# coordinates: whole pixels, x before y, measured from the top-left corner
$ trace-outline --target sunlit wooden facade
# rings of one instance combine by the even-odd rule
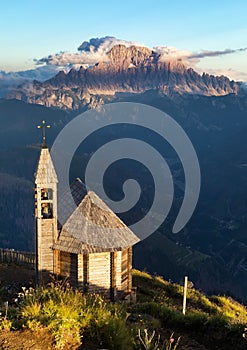
[[[63,219],[65,218],[63,226],[59,224],[57,216],[57,177],[48,148],[42,147],[35,179],[35,207],[36,229],[36,262],[37,278],[40,284],[47,282],[52,274],[66,279],[73,287],[77,287],[83,291],[93,293],[101,294],[113,300],[124,298],[132,292],[132,247],[139,239],[109,208],[94,192],[88,191],[79,178],[74,181],[70,188],[76,207],[72,212],[65,192],[61,199]]]

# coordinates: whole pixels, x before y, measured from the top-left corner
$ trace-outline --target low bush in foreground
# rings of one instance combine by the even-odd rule
[[[19,329],[27,328],[35,332],[41,329],[48,329],[52,335],[56,347],[62,349],[81,348],[89,349],[102,348],[113,350],[174,350],[187,345],[192,341],[207,346],[226,350],[232,349],[232,345],[239,341],[245,343],[236,349],[243,349],[245,345],[247,316],[246,308],[230,298],[217,296],[209,297],[193,289],[188,291],[187,309],[186,314],[182,315],[182,305],[183,287],[166,281],[159,277],[153,277],[135,270],[133,276],[134,283],[138,288],[138,294],[137,303],[128,305],[124,304],[114,304],[106,301],[98,295],[84,295],[79,291],[55,283],[46,288],[28,289],[24,288],[17,298],[9,306],[8,302],[2,303],[0,319],[0,330]],[[176,337],[173,337],[173,330],[176,330]],[[182,335],[181,340],[178,335]]]
[[[64,289],[59,285],[54,285],[48,288],[34,290],[32,289],[26,290],[22,293],[19,308],[19,316],[22,322],[22,326],[29,328],[33,330],[37,330],[41,327],[48,327],[53,335],[57,348],[63,348],[69,345],[79,346],[83,341],[84,336],[88,339],[92,338],[100,346],[110,349],[130,349],[132,343],[131,334],[125,323],[126,316],[125,312],[120,306],[105,302],[100,296],[94,295],[82,295],[79,291],[68,288]]]

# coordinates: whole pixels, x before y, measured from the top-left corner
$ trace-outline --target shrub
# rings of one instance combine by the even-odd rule
[[[115,349],[124,350],[131,349],[132,340],[130,331],[126,324],[126,312],[122,306],[118,305],[113,305],[102,300],[102,298],[98,296],[93,298],[95,298],[92,304],[87,305],[86,311],[90,313],[90,317],[86,316],[89,322],[87,327],[90,338],[96,339],[99,345],[105,347],[109,349]]]
[[[0,330],[5,330],[9,331],[10,330],[12,326],[12,322],[6,318],[2,318],[4,319],[0,319]]]
[[[229,322],[228,318],[223,314],[212,315],[208,320],[208,325],[215,328],[219,329],[223,329],[221,328],[228,326]]]
[[[36,330],[41,327],[48,327],[53,335],[57,348],[63,349],[69,346],[76,346],[81,344],[81,339],[84,335],[90,339],[96,340],[99,346],[103,346],[112,349],[131,349],[132,340],[130,332],[126,325],[126,312],[124,308],[119,305],[115,305],[105,302],[100,296],[94,295],[89,295],[83,296],[78,290],[74,291],[70,288],[64,288],[60,285],[52,285],[51,288],[32,290],[32,294],[26,291],[21,295],[20,312],[23,325],[29,329]]]
[[[40,318],[41,306],[40,302],[32,301],[30,301],[30,304],[25,305],[22,309],[21,314],[23,318],[23,320],[32,320],[36,319],[37,320]]]
[[[208,316],[205,314],[199,311],[194,310],[189,312],[188,312],[183,316],[184,320],[183,321],[185,326],[189,327],[187,328],[192,328],[192,326],[194,330],[197,329],[203,329],[206,325],[208,321]]]
[[[2,311],[0,314],[0,330],[8,330],[8,331],[10,330],[12,326],[12,322],[7,318],[8,316],[9,306],[8,301],[4,303],[5,308],[4,312],[4,316],[2,316]]]
[[[21,309],[20,311],[24,326],[32,330],[36,330],[42,326],[46,326],[50,329],[58,348],[64,348],[67,344],[80,345],[81,341],[80,332],[80,324],[79,320],[80,316],[80,304],[82,297],[78,292],[74,292],[70,289],[64,289],[60,286],[54,285],[46,289],[38,289],[29,293],[25,291],[24,295],[21,295]]]
[[[132,341],[129,329],[126,327],[125,320],[117,317],[110,317],[101,327],[97,328],[96,327],[96,332],[99,343],[101,346],[114,350],[114,349],[125,350],[132,349]]]

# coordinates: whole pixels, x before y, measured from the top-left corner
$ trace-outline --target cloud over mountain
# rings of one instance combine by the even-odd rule
[[[87,68],[103,62],[107,63],[109,60],[108,52],[116,45],[123,45],[127,47],[136,46],[141,47],[145,47],[144,45],[133,41],[129,41],[118,39],[112,36],[106,36],[101,38],[93,38],[88,41],[85,41],[78,47],[77,52],[62,52],[48,55],[39,59],[34,59],[37,68],[29,70],[17,72],[0,72],[0,97],[3,97],[8,91],[22,83],[29,81],[37,80],[42,82],[53,77],[61,70],[68,72],[71,68],[78,69],[81,67]],[[232,54],[239,52],[247,51],[247,47],[234,49],[216,50],[204,50],[197,52],[193,52],[186,50],[181,50],[171,46],[157,46],[150,49],[160,62],[173,61],[181,61],[185,66],[190,67],[203,74],[203,71],[198,67],[198,63],[206,57],[214,57]],[[247,76],[243,73],[234,71],[230,68],[227,70],[220,70],[216,68],[204,69],[206,72],[219,74],[223,73],[233,79],[240,81],[247,81]]]
[[[54,54],[35,60],[37,65],[53,65],[61,67],[61,69],[72,68],[79,69],[81,65],[85,68],[89,67],[101,62],[106,62],[110,59],[106,54],[116,45],[125,45],[126,47],[135,46],[144,47],[144,45],[136,42],[118,39],[112,36],[106,36],[101,38],[93,38],[88,41],[84,41],[78,48],[78,52],[73,53],[69,52],[62,52]],[[193,52],[186,50],[181,50],[171,46],[157,46],[150,49],[159,56],[160,61],[178,60],[183,62],[188,67],[196,68],[201,59],[208,57],[214,57],[232,54],[239,52],[247,51],[247,47],[234,49],[216,50],[204,50],[197,52]]]
[[[16,72],[9,72],[7,73],[3,71],[0,71],[0,98],[5,96],[8,92],[15,88],[19,85],[24,83],[29,82],[31,83],[33,80],[37,80],[42,82],[48,79],[49,79],[58,73],[60,69],[61,68],[55,65],[48,65],[50,66],[45,66],[37,67],[36,69],[32,69],[24,71]]]
[[[101,62],[106,62],[110,59],[106,54],[116,45],[124,45],[128,47],[132,46],[145,47],[144,45],[136,42],[123,40],[110,36],[99,38],[93,38],[88,41],[84,41],[78,48],[78,52],[73,53],[67,52],[62,52],[50,55],[39,59],[35,59],[36,64],[39,65],[45,64],[50,65],[55,65],[63,67],[67,65],[73,65],[74,68],[78,68],[82,66],[86,67],[94,65]],[[164,46],[158,46],[152,48],[153,52],[157,53],[160,57],[160,61],[173,60],[182,60],[186,62],[188,57],[192,56],[192,54],[192,53],[186,50],[180,50],[174,47]],[[195,62],[192,57],[191,62],[193,63]]]
[[[214,57],[231,54],[238,52],[242,52],[247,51],[247,47],[243,48],[235,49],[215,50],[216,51],[210,50],[202,50],[202,51],[191,55],[189,58],[193,59],[194,58],[199,58],[197,59],[208,57]]]
[[[226,76],[233,80],[238,81],[247,82],[247,73],[239,70],[231,69],[233,68],[223,69],[215,69],[211,68],[213,69],[207,69],[207,73],[212,75],[219,76]],[[203,73],[203,71],[200,67],[200,69],[197,69],[199,73]],[[245,83],[244,86],[247,86],[247,84]]]
[[[52,55],[35,60],[37,65],[43,64],[63,66],[72,65],[76,68],[82,66],[86,67],[94,65],[100,62],[107,62],[108,58],[106,54],[108,53],[113,46],[122,44],[128,47],[133,45],[136,46],[144,46],[135,42],[118,39],[110,36],[99,38],[93,38],[88,41],[84,41],[78,48],[78,52],[74,53],[67,52],[63,52]]]

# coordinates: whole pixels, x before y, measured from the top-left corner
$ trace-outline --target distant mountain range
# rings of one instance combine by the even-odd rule
[[[9,100],[5,99],[0,100],[0,116],[1,120],[0,139],[0,186],[1,192],[0,215],[0,246],[18,249],[33,249],[34,232],[33,213],[33,178],[39,151],[38,140],[42,139],[35,126],[44,118],[53,126],[49,135],[50,145],[65,124],[81,111],[106,103],[122,101],[137,102],[157,107],[170,115],[184,128],[196,149],[201,167],[202,179],[201,195],[195,213],[183,231],[176,235],[171,234],[171,228],[181,203],[184,178],[183,172],[174,152],[153,136],[152,142],[166,159],[171,168],[176,189],[173,207],[168,219],[155,234],[137,245],[134,250],[134,266],[160,274],[175,281],[182,280],[185,273],[189,275],[196,287],[208,291],[232,293],[239,298],[246,301],[247,289],[247,208],[246,204],[247,190],[247,153],[247,94],[239,84],[223,76],[217,77],[206,74],[201,75],[189,68],[179,59],[166,60],[158,52],[139,46],[118,44],[110,48],[105,58],[98,63],[65,72],[60,72],[50,79],[43,82],[34,81],[20,86],[8,94]],[[121,217],[127,224],[135,217],[143,206],[149,207],[152,190],[152,185],[145,169],[131,163],[117,164],[111,172],[110,182],[106,184],[106,188],[113,197],[119,192],[119,180],[123,180],[136,173],[144,190],[143,203]],[[119,131],[112,128],[98,133],[94,139],[90,139],[79,148],[71,165],[71,178],[80,177],[91,155],[104,142],[119,137]],[[135,137],[150,141],[150,136],[139,130],[129,130]],[[128,130],[121,131],[125,137]]]
[[[15,98],[33,104],[40,104],[49,107],[53,107],[76,110],[86,107],[95,107],[95,105],[104,103],[104,99],[112,100],[117,94],[142,93],[151,89],[158,89],[161,94],[171,97],[175,95],[188,94],[196,94],[208,96],[220,96],[239,92],[240,85],[224,76],[217,77],[204,73],[200,75],[191,68],[187,68],[180,59],[165,60],[161,54],[145,47],[132,46],[128,47],[119,44],[112,47],[106,55],[105,60],[87,68],[82,67],[78,70],[72,69],[66,74],[63,70],[52,78],[44,82],[35,81],[31,84],[24,84],[7,96],[10,98]]]

